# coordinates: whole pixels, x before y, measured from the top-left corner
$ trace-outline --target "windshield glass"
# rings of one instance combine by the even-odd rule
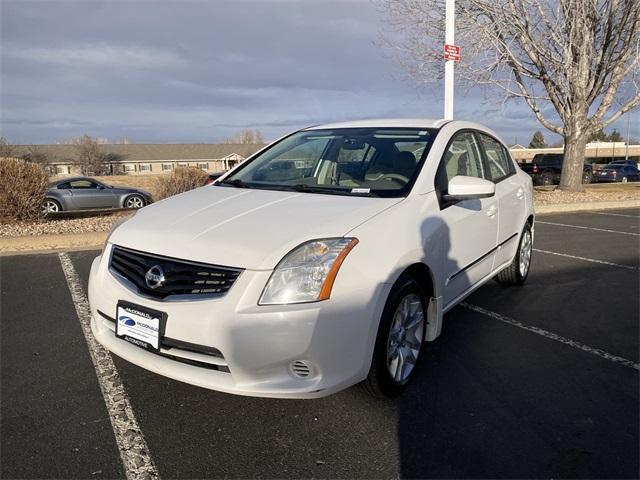
[[[354,129],[309,130],[298,132],[284,139],[250,161],[241,166],[239,170],[222,181],[221,184],[241,188],[259,188],[293,190],[314,193],[329,193],[347,195],[366,195],[392,197],[406,195],[417,176],[435,135],[435,130],[423,129],[408,129],[352,128]]]

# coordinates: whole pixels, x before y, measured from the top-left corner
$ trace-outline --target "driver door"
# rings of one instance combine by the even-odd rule
[[[454,135],[445,154],[441,160],[436,177],[436,189],[440,199],[441,217],[443,221],[443,235],[445,258],[443,258],[443,271],[445,275],[444,303],[445,307],[491,273],[494,260],[498,229],[497,200],[495,196],[487,198],[465,200],[454,203],[446,203],[442,198],[447,193],[448,183],[453,177],[460,175],[488,179],[488,174],[485,170],[477,138],[472,131],[463,131]]]
[[[111,190],[96,182],[86,179],[78,179],[70,182],[72,200],[74,205],[75,209],[87,209],[112,208],[113,204],[113,194]]]

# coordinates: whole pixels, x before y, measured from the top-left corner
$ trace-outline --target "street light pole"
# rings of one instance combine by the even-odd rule
[[[444,105],[444,118],[447,120],[453,120],[454,92],[454,60],[450,59],[445,61],[445,82]],[[445,44],[454,45],[455,43],[454,27],[455,23],[455,0],[446,0],[445,40]]]

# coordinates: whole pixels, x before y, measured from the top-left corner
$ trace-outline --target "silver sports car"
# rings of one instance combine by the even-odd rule
[[[147,192],[138,189],[110,186],[88,177],[77,177],[63,179],[50,184],[43,205],[44,214],[65,211],[94,209],[141,208],[152,202],[151,195]]]

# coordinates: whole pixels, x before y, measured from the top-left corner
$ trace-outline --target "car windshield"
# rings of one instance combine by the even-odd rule
[[[435,136],[435,130],[424,129],[364,128],[348,128],[350,129],[310,130],[298,132],[284,139],[244,164],[234,173],[223,180],[221,185],[243,188],[260,188],[330,194],[396,197],[406,195],[414,182]]]

